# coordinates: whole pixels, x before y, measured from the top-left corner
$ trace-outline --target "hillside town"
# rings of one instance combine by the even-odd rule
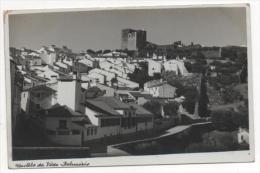
[[[193,43],[186,45],[179,40],[167,45],[160,45],[148,41],[146,30],[123,29],[121,35],[121,48],[113,50],[96,50],[88,49],[76,52],[66,46],[46,45],[34,50],[29,48],[10,48],[11,98],[13,146],[18,147],[48,147],[52,146],[63,147],[67,146],[88,147],[92,157],[109,153],[116,155],[113,151],[124,150],[124,153],[136,153],[131,149],[122,149],[121,144],[147,139],[158,139],[167,135],[180,133],[181,128],[197,124],[210,126],[207,135],[200,135],[201,143],[195,142],[186,147],[185,152],[219,151],[249,149],[248,117],[247,64],[247,47],[241,46],[211,47]]]

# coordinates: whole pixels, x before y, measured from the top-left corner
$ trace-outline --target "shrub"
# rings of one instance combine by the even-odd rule
[[[241,127],[248,128],[248,115],[247,108],[244,108],[237,111],[235,111],[232,109],[228,109],[218,110],[212,111],[211,118],[213,124],[217,130],[228,131],[230,131],[238,129],[238,127]]]
[[[150,101],[146,102],[143,106],[143,107],[155,115],[155,118],[160,118],[161,116],[161,106],[159,102],[155,101]]]
[[[212,111],[211,118],[213,124],[216,129],[222,131],[231,131],[236,129],[236,125],[233,122],[232,115],[232,111],[229,109],[223,110],[225,109],[222,109],[218,110]]]

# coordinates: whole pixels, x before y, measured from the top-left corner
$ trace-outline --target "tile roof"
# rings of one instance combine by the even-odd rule
[[[120,116],[120,114],[112,108],[105,103],[104,102],[91,99],[88,99],[86,102],[86,106],[89,107],[89,108],[94,110],[99,113],[99,116],[105,116],[103,115],[114,116]]]
[[[159,78],[158,80],[154,80],[146,82],[144,85],[149,88],[155,85],[161,84],[162,82]]]
[[[55,90],[45,85],[38,85],[24,90],[25,91],[31,91],[40,90],[44,90],[52,92],[57,92]]]
[[[132,106],[125,103],[121,101],[116,98],[112,97],[100,97],[92,99],[87,99],[86,104],[86,106],[101,114],[98,116],[121,116],[121,114],[115,110],[133,109],[133,107]]]
[[[91,124],[90,120],[86,117],[82,118],[81,120],[73,121],[72,122],[80,126],[84,126],[83,127],[87,124]]]
[[[152,96],[153,95],[146,93],[142,93],[138,91],[134,92],[128,92],[134,97],[139,97],[150,98],[151,100]]]
[[[101,101],[103,102],[109,106],[114,109],[130,109],[130,106],[125,103],[114,97],[100,97],[93,99],[97,101]]]
[[[138,105],[134,103],[129,103],[129,105],[134,107],[136,110],[136,115],[139,116],[153,116],[153,114],[141,106]]]
[[[87,117],[84,114],[77,112],[73,110],[67,106],[65,105],[56,104],[54,105],[49,109],[45,110],[40,110],[42,111],[38,112],[38,115],[48,117]]]

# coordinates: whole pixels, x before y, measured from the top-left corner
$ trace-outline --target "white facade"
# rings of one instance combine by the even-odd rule
[[[78,63],[81,63],[87,66],[92,67],[94,66],[94,61],[92,59],[84,58],[80,60],[79,59]]]
[[[171,98],[175,97],[176,88],[166,83],[164,83],[162,84],[149,87],[144,87],[144,90],[149,93],[153,95],[153,97],[166,98]]]
[[[103,85],[99,83],[97,83],[94,85],[103,91],[105,91],[105,94],[102,96],[110,96],[108,97],[113,96],[114,96],[116,91],[115,89],[106,85]]]
[[[36,111],[42,109],[48,109],[57,103],[57,98],[56,100],[55,92],[53,91],[48,90],[44,89],[32,89],[34,88],[21,92],[21,108],[24,112],[28,113],[30,109],[30,111]]]
[[[42,59],[39,57],[34,57],[29,59],[28,58],[27,62],[30,67],[33,66],[41,66],[42,64]]]
[[[176,73],[176,75],[181,75],[185,76],[188,75],[188,72],[185,66],[183,61],[182,60],[178,60],[172,59],[174,60],[170,60],[163,63],[163,64],[165,71],[172,71]]]
[[[57,98],[57,102],[62,105],[66,105],[70,108],[75,111],[78,111],[84,113],[84,106],[81,104],[84,103],[85,96],[84,95],[81,90],[81,84],[79,80],[79,78],[78,80],[74,74],[73,76],[73,80],[60,80],[58,81]]]
[[[81,131],[82,127],[74,123],[73,122],[73,121],[82,119],[82,117],[57,117],[46,117],[45,120],[44,127],[46,130],[47,135],[49,140],[57,144],[73,146],[80,146],[82,143],[82,136]],[[60,121],[65,121],[66,123],[66,129],[61,129],[60,126]]]
[[[238,142],[240,144],[249,144],[249,134],[248,130],[241,128],[239,128],[237,136]]]
[[[148,59],[147,62],[148,60],[148,75],[150,76],[154,76],[154,73],[161,73],[162,69],[162,64],[160,62]]]
[[[135,82],[125,79],[126,78],[117,77],[118,82],[118,86],[122,87],[126,87],[134,89],[135,88],[139,88],[139,84]]]
[[[96,68],[91,70],[90,69],[89,74],[95,73],[100,74],[106,76],[106,80],[108,81],[112,81],[110,80],[116,77],[115,73],[114,73],[100,69]]]
[[[44,63],[49,65],[53,65],[53,64],[56,60],[57,56],[55,52],[51,52],[47,50],[45,50],[47,49],[43,47],[43,49],[42,47],[39,51],[38,49],[39,55]]]
[[[106,81],[106,76],[105,76],[101,74],[92,72],[93,73],[88,74],[88,77],[91,83],[94,82],[96,83],[97,82],[102,84],[106,84],[104,83],[106,82],[110,83],[110,81]]]
[[[49,80],[48,83],[52,83],[57,82],[58,77],[59,79],[59,74],[49,69],[50,70],[47,70],[43,72],[38,74],[39,77],[45,78]]]

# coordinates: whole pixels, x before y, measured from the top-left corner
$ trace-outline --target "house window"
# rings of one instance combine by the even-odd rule
[[[95,136],[97,133],[97,128],[95,128],[94,130]]]
[[[65,120],[59,120],[59,128],[62,129],[67,129],[67,121]]]
[[[40,98],[41,97],[41,93],[37,93],[36,97],[37,95],[37,98]]]
[[[93,135],[93,128],[91,128],[91,135]]]
[[[87,129],[87,135],[89,135],[90,129]]]
[[[40,109],[40,104],[36,104],[36,109]]]

